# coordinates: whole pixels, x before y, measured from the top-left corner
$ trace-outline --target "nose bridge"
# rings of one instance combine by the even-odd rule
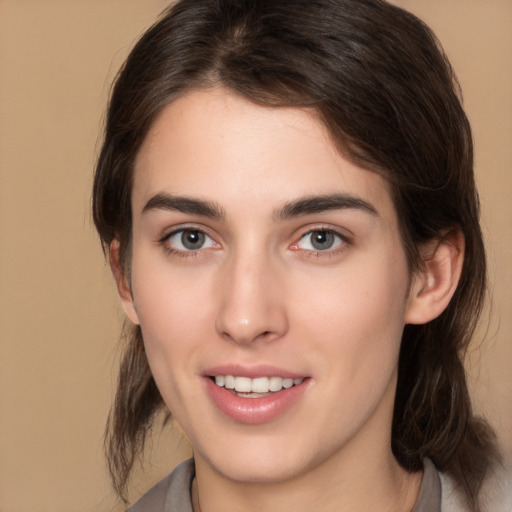
[[[216,322],[217,331],[223,336],[237,343],[250,343],[257,340],[272,340],[281,337],[286,331],[288,327],[286,309],[280,287],[279,264],[266,250],[256,244],[248,244],[235,250],[227,262],[220,287],[220,299]]]

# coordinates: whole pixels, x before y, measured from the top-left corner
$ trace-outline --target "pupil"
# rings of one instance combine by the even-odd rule
[[[205,237],[204,233],[197,231],[184,231],[182,235],[181,239],[183,246],[190,250],[194,250],[199,248],[203,245]]]
[[[315,249],[319,250],[323,250],[328,249],[333,245],[334,241],[334,234],[328,231],[318,231],[313,233],[312,240],[312,244]]]

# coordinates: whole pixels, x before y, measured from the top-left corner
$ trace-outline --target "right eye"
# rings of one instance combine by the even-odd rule
[[[171,251],[180,252],[193,252],[208,248],[212,248],[217,246],[216,242],[203,231],[196,229],[181,229],[172,233],[165,238],[165,243]]]

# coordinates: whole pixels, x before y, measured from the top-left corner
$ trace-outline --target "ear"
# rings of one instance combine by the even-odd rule
[[[114,240],[110,245],[108,254],[110,266],[115,280],[119,296],[124,310],[129,319],[136,325],[140,324],[135,307],[129,279],[126,275],[121,265],[120,256],[120,248],[118,240]]]
[[[439,240],[434,240],[426,244],[419,250],[423,260],[424,268],[413,276],[406,309],[405,324],[425,324],[440,315],[448,305],[458,285],[462,269],[464,257],[464,237],[461,230],[451,231]]]

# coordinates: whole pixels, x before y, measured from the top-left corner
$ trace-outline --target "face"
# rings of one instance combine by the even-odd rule
[[[228,478],[240,481],[282,481],[340,459],[350,461],[390,454],[390,433],[400,339],[410,306],[409,275],[395,211],[386,182],[380,176],[351,164],[335,150],[321,123],[308,110],[260,107],[221,89],[191,92],[167,106],[155,121],[137,157],[132,196],[133,218],[133,246],[129,287],[122,294],[127,314],[141,326],[150,367],[164,400],[193,445],[197,462]]]

